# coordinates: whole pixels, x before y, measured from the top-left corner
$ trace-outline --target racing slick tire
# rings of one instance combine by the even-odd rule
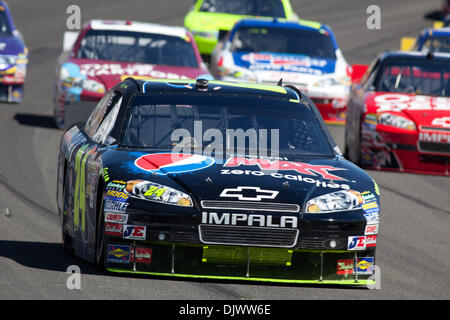
[[[72,238],[69,233],[66,229],[66,222],[67,218],[65,212],[62,212],[61,222],[62,240],[62,244],[64,251],[68,253],[69,254],[73,255],[73,247]],[[67,172],[68,170],[66,164],[64,168],[64,173],[63,186],[62,195],[63,199],[62,200],[63,206],[65,205],[67,197]]]
[[[358,166],[361,166],[361,143],[362,139],[361,124],[361,119],[359,119],[359,122],[357,126],[358,130],[355,134],[355,141],[353,145],[349,145],[348,143],[348,139],[346,137],[345,142],[345,146],[344,157],[348,159]]]
[[[96,231],[95,250],[95,261],[100,269],[105,269],[105,249],[106,247],[104,239],[104,232],[105,228],[104,221],[105,221],[104,214],[104,202],[103,189],[102,187],[97,191],[102,193],[99,195],[99,199],[97,203],[97,207],[99,210],[97,216],[98,218]]]

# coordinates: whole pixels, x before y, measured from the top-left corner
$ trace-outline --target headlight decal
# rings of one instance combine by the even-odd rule
[[[308,201],[305,208],[306,213],[327,213],[343,211],[353,210],[361,208],[363,201],[360,193],[356,191],[352,190],[342,190],[316,197]]]
[[[416,126],[414,122],[402,116],[393,114],[388,112],[383,112],[385,113],[381,113],[377,114],[377,119],[379,124],[391,126],[407,130],[416,130]]]
[[[190,196],[182,192],[172,188],[156,183],[144,180],[132,180],[128,181],[125,189],[131,196],[145,200],[180,206],[189,207],[193,206],[192,200]]]

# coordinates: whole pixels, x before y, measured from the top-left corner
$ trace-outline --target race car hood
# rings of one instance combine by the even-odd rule
[[[313,58],[303,55],[284,54],[263,52],[259,53],[243,52],[233,52],[233,59],[236,66],[242,67],[261,74],[261,76],[271,71],[284,72],[288,73],[291,72],[314,76],[319,76],[335,73],[336,60],[332,59],[318,58]]]
[[[0,55],[17,55],[21,54],[25,52],[25,46],[23,42],[18,38],[13,36],[3,36],[5,37],[0,37]]]
[[[409,94],[389,93],[378,92],[376,93],[369,93],[366,97],[366,102],[367,112],[372,113],[390,112],[394,113],[401,114],[409,119],[413,120],[418,128],[423,127],[450,128],[450,118],[449,114],[450,110],[450,98]]]
[[[122,181],[141,180],[155,182],[189,194],[198,201],[211,200],[236,201],[234,200],[264,201],[296,204],[300,206],[313,197],[341,190],[374,191],[374,182],[365,172],[350,162],[342,158],[314,159],[310,157],[282,157],[277,159],[259,158],[249,158],[236,156],[220,159],[199,155],[182,155],[164,152],[160,153],[153,153],[118,151],[114,151],[104,154],[104,167],[108,167],[108,177]]]
[[[207,70],[200,68],[178,67],[157,65],[134,63],[129,63],[105,61],[95,61],[83,59],[70,59],[63,67],[68,70],[69,78],[76,78],[80,77],[84,79],[89,78],[97,81],[103,84],[106,90],[110,89],[119,82],[129,77],[133,77],[139,79],[165,78],[176,79],[194,79],[200,75],[209,74]]]

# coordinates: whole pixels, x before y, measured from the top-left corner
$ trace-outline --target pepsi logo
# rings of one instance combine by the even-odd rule
[[[139,168],[152,174],[160,175],[175,174],[186,173],[201,170],[213,165],[216,162],[213,158],[201,155],[200,155],[169,153],[159,153],[155,154],[150,154],[144,155],[135,160],[135,165]]]

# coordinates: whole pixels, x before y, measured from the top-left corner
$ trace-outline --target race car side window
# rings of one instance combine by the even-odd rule
[[[110,110],[96,131],[92,138],[92,140],[98,143],[105,144],[110,144],[115,143],[116,139],[110,136],[112,130],[116,121],[122,101],[122,97],[119,98],[115,97],[113,104],[111,106]]]
[[[380,63],[380,59],[376,59],[369,68],[366,73],[363,77],[361,81],[362,86],[365,91],[372,91],[375,78],[378,72],[379,67]]]
[[[91,114],[86,123],[84,128],[87,135],[92,138],[96,131],[99,126],[106,115],[109,106],[111,106],[115,96],[115,91],[111,91],[105,94],[105,95],[99,102]]]

